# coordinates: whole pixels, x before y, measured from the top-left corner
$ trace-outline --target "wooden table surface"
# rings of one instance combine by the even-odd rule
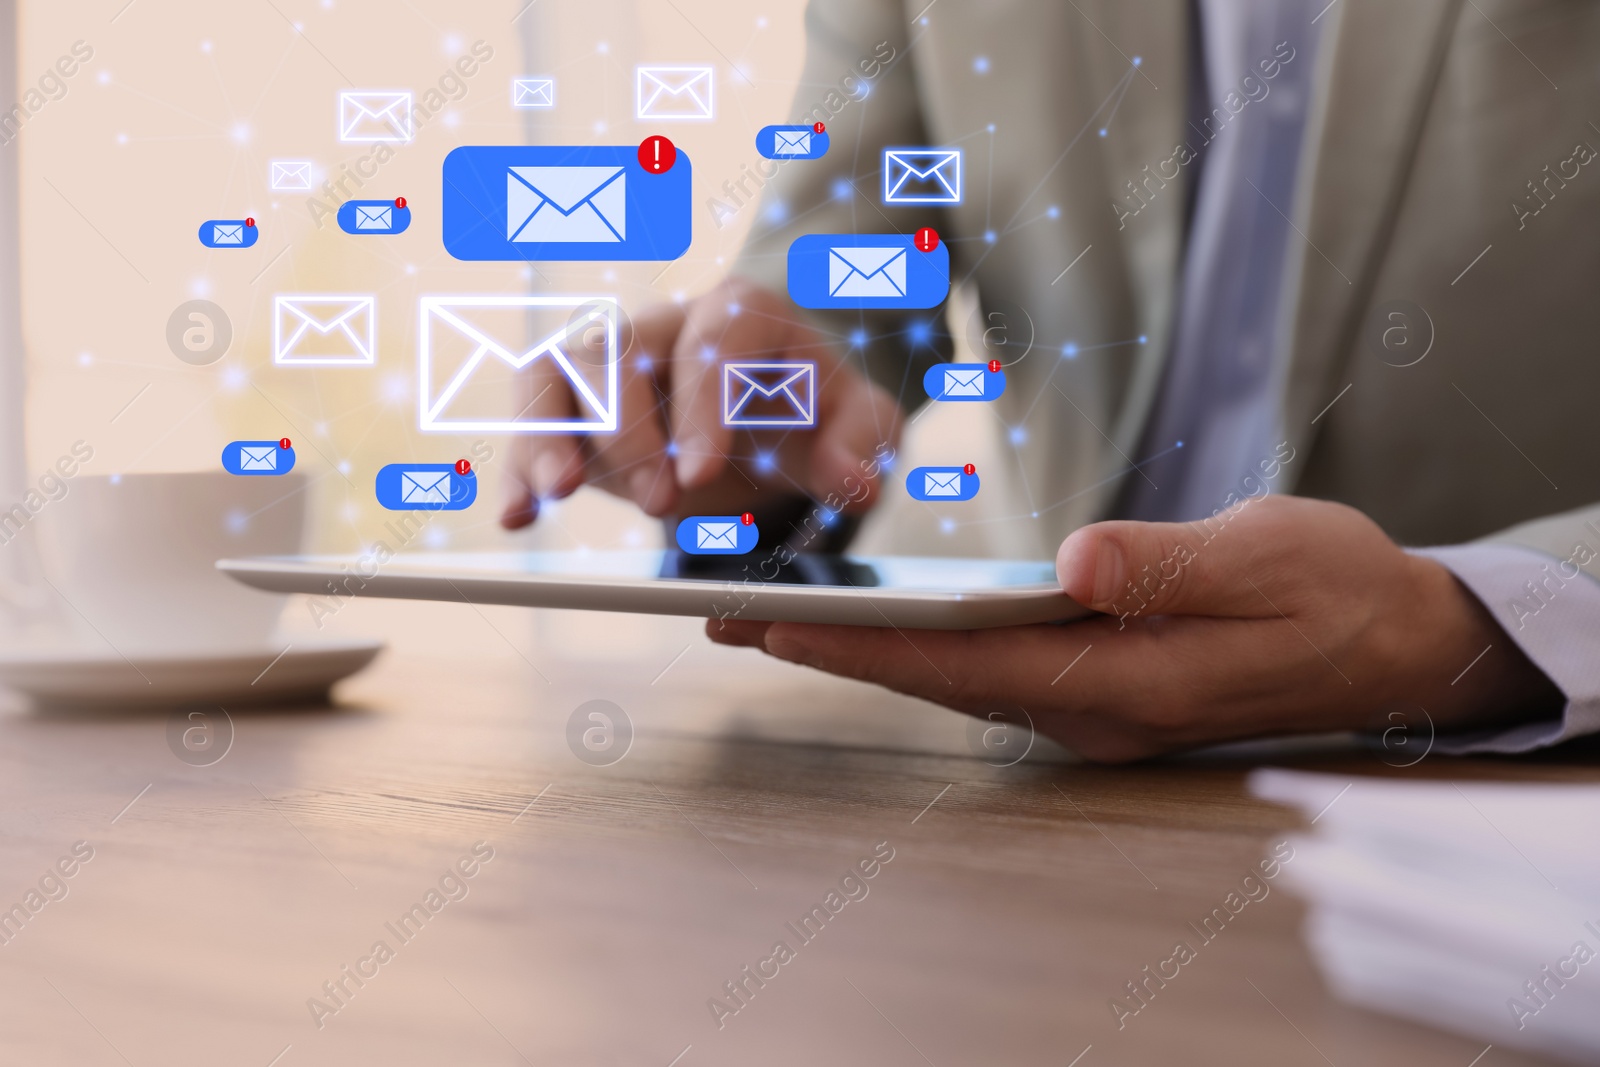
[[[372,669],[341,687],[335,707],[234,712],[232,749],[214,766],[189,766],[168,749],[166,715],[40,716],[19,708],[0,716],[1,889],[7,907],[80,840],[95,853],[0,954],[0,1063],[147,1067],[394,1064],[777,1065],[1407,1064],[1467,1067],[1482,1043],[1346,1007],[1324,990],[1299,935],[1302,905],[1283,890],[1252,906],[1121,1031],[1107,1003],[1146,964],[1155,962],[1300,820],[1246,794],[1245,775],[1265,763],[1361,774],[1594,782],[1594,758],[1575,754],[1533,761],[1429,759],[1401,773],[1358,748],[1301,746],[1118,768],[1083,766],[1042,745],[1021,765],[996,769],[972,757],[959,715],[707,643],[693,621],[357,602],[327,632],[385,634],[392,646]],[[637,731],[628,755],[609,767],[588,766],[568,747],[567,721],[580,704],[598,697],[623,707]],[[873,852],[891,854],[807,942],[789,930]],[[724,988],[747,968],[771,975],[739,1005]],[[475,848],[484,856],[470,878],[440,879]],[[1478,1067],[1545,1062],[1494,1049]],[[399,931],[396,923],[417,903],[427,918]],[[765,964],[781,939],[793,958]]]

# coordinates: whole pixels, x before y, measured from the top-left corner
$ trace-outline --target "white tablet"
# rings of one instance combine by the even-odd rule
[[[694,556],[675,551],[574,551],[562,552],[398,554],[380,564],[374,557],[303,556],[221,560],[217,568],[244,584],[267,591],[343,597],[360,596],[741,619],[934,629],[968,629],[1066,620],[1090,614],[1061,591],[1051,562],[894,557],[797,556],[781,567],[773,556]]]

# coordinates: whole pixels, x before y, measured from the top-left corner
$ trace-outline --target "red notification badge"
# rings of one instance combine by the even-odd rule
[[[254,218],[250,217],[245,220],[246,227],[251,228],[255,228],[256,224]]]
[[[741,515],[741,521],[742,525],[749,526],[754,524],[755,518],[753,514],[748,512]]]
[[[291,448],[292,444],[289,438],[286,437],[279,440],[278,445],[280,449],[287,450]]]
[[[976,473],[974,464],[968,463],[963,467],[963,471],[966,475],[970,476]]]
[[[1002,366],[999,360],[990,360],[988,366],[989,372],[997,373],[1001,371]]]
[[[933,228],[924,227],[917,230],[914,236],[914,245],[920,251],[928,253],[936,249],[939,244],[939,236]]]
[[[403,209],[407,207],[406,197],[396,197],[395,204],[395,208]]]
[[[464,476],[471,474],[472,470],[470,462],[466,459],[462,459],[457,461],[454,468],[457,474]]]
[[[824,123],[819,121],[814,124],[813,131],[817,134],[822,134],[826,132]]]
[[[638,158],[641,166],[649,173],[664,173],[672,168],[676,158],[676,148],[668,138],[658,135],[652,135],[641,142],[638,151]]]

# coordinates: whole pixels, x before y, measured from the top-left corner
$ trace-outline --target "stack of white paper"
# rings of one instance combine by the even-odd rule
[[[1290,885],[1309,902],[1306,939],[1326,979],[1338,996],[1366,1007],[1479,1038],[1498,1047],[1519,1047],[1589,1064],[1600,1062],[1600,787],[1580,786],[1403,782],[1268,770],[1251,777],[1253,793],[1297,808],[1314,820],[1311,833],[1294,838],[1295,858],[1284,870]]]

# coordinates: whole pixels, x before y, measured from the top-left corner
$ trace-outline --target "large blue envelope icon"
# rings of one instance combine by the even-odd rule
[[[509,167],[507,179],[507,239],[514,242],[623,242],[626,238],[626,173],[622,167]]]

